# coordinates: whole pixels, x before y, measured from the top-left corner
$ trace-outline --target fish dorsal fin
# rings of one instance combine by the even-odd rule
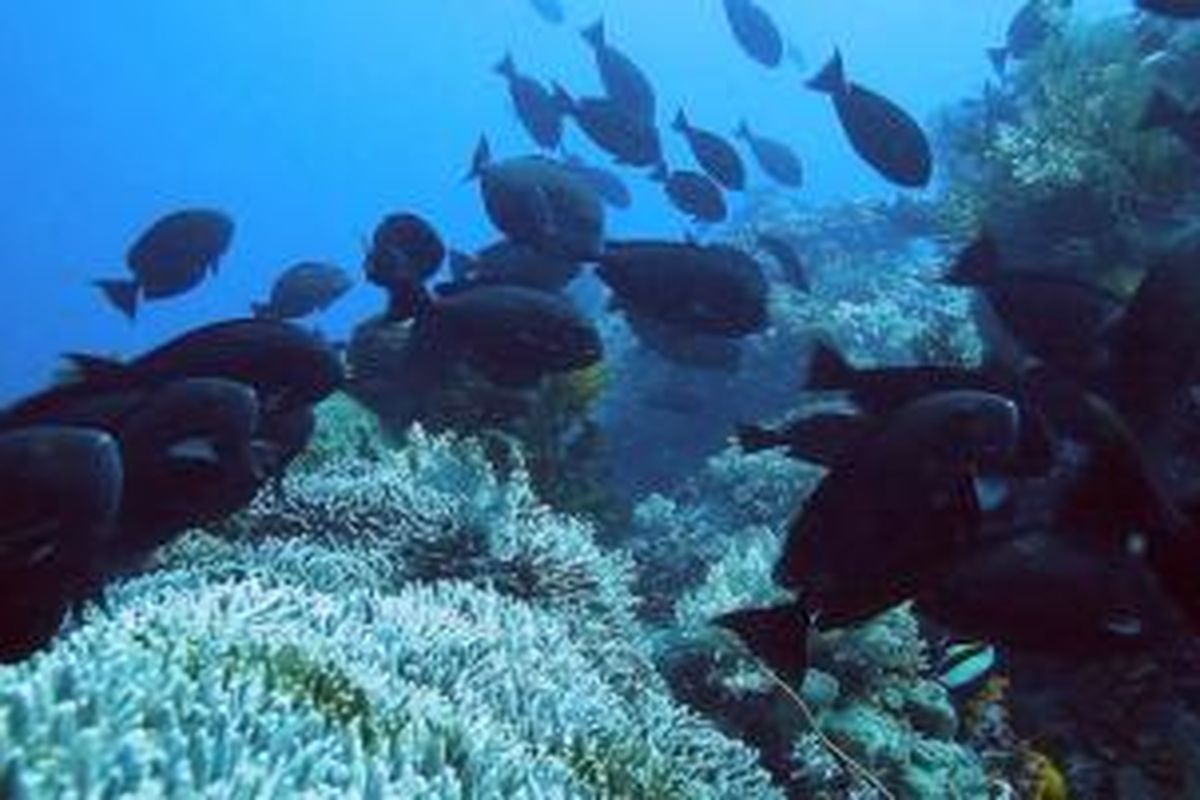
[[[123,383],[128,375],[128,367],[118,359],[90,354],[80,353],[68,353],[63,356],[68,363],[72,379],[79,382],[106,385],[113,385]]]
[[[854,368],[838,350],[829,342],[820,338],[816,343],[810,358],[806,388],[813,390],[842,390],[849,389],[855,372]]]
[[[713,620],[714,624],[733,633],[748,650],[788,684],[798,686],[803,680],[807,665],[807,643],[809,624],[807,613],[801,602],[766,608],[740,610],[721,615]]]
[[[481,178],[491,163],[491,157],[490,146],[486,136],[481,136],[474,152],[470,169],[462,181],[470,182]]]

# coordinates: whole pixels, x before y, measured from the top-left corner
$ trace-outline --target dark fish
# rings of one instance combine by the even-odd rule
[[[504,240],[489,246],[472,257],[461,253],[451,253],[454,281],[436,286],[437,294],[448,295],[484,285],[511,285],[552,292],[558,292],[566,288],[580,273],[582,268],[576,261],[543,253],[527,246]]]
[[[742,121],[735,134],[748,144],[755,159],[763,171],[773,180],[781,185],[796,188],[803,184],[803,166],[796,154],[785,144],[777,140],[755,134],[750,129],[747,123]]]
[[[219,260],[229,247],[234,231],[234,224],[230,217],[219,211],[197,209],[177,212],[160,219],[138,238],[126,255],[127,266],[134,276],[132,280],[100,280],[95,283],[105,294],[109,301],[131,319],[135,318],[140,297],[149,300],[163,299],[183,294],[198,285],[210,270],[215,275]]]
[[[48,390],[10,408],[0,421],[16,421],[37,416],[61,403],[63,399],[104,393],[144,390],[160,387],[187,378],[223,378],[254,388],[262,408],[271,413],[288,411],[299,406],[315,404],[340,387],[344,376],[339,354],[323,339],[293,324],[269,319],[241,319],[207,325],[188,332],[127,362],[80,354],[69,355],[80,373],[77,381]]]
[[[553,24],[558,24],[563,22],[565,18],[563,9],[560,0],[531,0],[531,5],[535,10],[544,20]]]
[[[1175,97],[1160,89],[1156,89],[1151,97],[1139,123],[1139,130],[1168,130],[1193,152],[1200,155],[1200,105],[1188,111]]]
[[[749,335],[765,328],[768,321],[767,296],[768,287],[760,266],[753,258],[732,247],[658,241],[635,241],[610,244],[600,259],[597,274],[609,287],[623,306],[637,314],[696,332],[729,337]]]
[[[1137,6],[1144,11],[1179,19],[1193,19],[1200,18],[1200,0],[1137,0]]]
[[[919,593],[932,578],[944,571],[977,536],[983,520],[973,476],[977,463],[1002,461],[1014,452],[1019,440],[1020,414],[1013,400],[986,392],[953,391],[928,396],[902,407],[883,422],[879,431],[829,473],[792,522],[775,577],[781,586],[802,594],[819,627],[836,627],[861,621]]]
[[[302,262],[290,267],[276,279],[268,302],[251,304],[254,316],[281,319],[296,319],[326,309],[346,293],[353,286],[353,280],[345,270],[335,265],[318,262]]]
[[[116,434],[122,450],[126,479],[115,539],[105,550],[110,571],[120,571],[138,563],[188,528],[218,522],[248,505],[268,478],[268,465],[254,446],[253,437],[260,421],[259,404],[253,388],[226,379],[188,378],[163,386],[120,423]]]
[[[540,291],[510,286],[485,286],[434,301],[418,315],[415,335],[449,358],[460,358],[495,384],[513,387],[531,386],[546,374],[584,369],[598,362],[603,354],[600,338],[594,326],[564,297]]]
[[[512,240],[551,255],[582,261],[595,259],[603,250],[604,226],[604,207],[598,196],[588,183],[558,162],[547,158],[532,156],[492,162],[486,139],[481,139],[474,158],[470,177],[479,179],[487,212],[492,222]]]
[[[724,0],[725,13],[734,35],[740,46],[754,60],[767,67],[774,68],[781,63],[784,52],[783,39],[776,25],[767,12],[751,0]]]
[[[961,635],[983,638],[1012,647],[1067,656],[1083,657],[1141,650],[1163,639],[1168,629],[1166,611],[1143,565],[1129,554],[1104,552],[1077,541],[1039,531],[985,545],[961,557],[937,583],[918,598],[917,609]]]
[[[720,186],[703,173],[686,170],[668,171],[665,164],[660,164],[651,175],[651,179],[662,184],[667,197],[678,210],[689,216],[695,221],[713,223],[722,221],[728,216],[728,209]]]
[[[918,123],[895,103],[872,91],[848,81],[845,76],[840,52],[836,52],[819,74],[808,82],[809,88],[831,95],[841,125],[855,151],[889,181],[904,187],[922,187],[928,184],[932,171],[932,151],[927,138]]]
[[[756,238],[757,243],[773,257],[778,262],[783,279],[789,284],[800,291],[807,293],[811,291],[811,283],[804,265],[792,244],[781,237],[768,233],[759,233]]]
[[[1009,59],[1024,59],[1040,47],[1049,36],[1052,30],[1050,22],[1046,15],[1046,3],[1042,0],[1028,0],[1025,4],[1017,11],[1006,30],[1005,41],[1002,46],[991,48],[987,51],[990,60],[997,73],[1003,74]]]
[[[745,167],[736,150],[726,139],[711,131],[693,127],[681,108],[674,121],[673,128],[684,136],[696,161],[707,174],[725,188],[732,191],[739,191],[745,188]]]
[[[397,317],[408,317],[413,313],[417,299],[417,288],[437,271],[446,256],[446,248],[435,228],[421,216],[410,213],[389,214],[377,225],[364,261],[364,272],[370,282],[388,291],[390,299],[390,313]]]
[[[586,163],[575,154],[567,154],[563,161],[565,166],[585,181],[601,198],[605,204],[618,209],[628,209],[632,204],[632,195],[622,178],[612,171]]]
[[[646,119],[630,111],[627,105],[607,97],[573,99],[561,86],[555,85],[555,98],[563,113],[574,118],[583,131],[594,144],[614,157],[619,164],[637,167],[648,167],[657,164],[662,158],[660,137],[652,119]]]
[[[744,452],[753,453],[768,449],[785,448],[790,457],[829,467],[842,463],[862,447],[867,438],[879,430],[879,421],[861,414],[841,412],[826,412],[800,417],[775,428],[752,424],[739,425],[736,430],[736,439]]]
[[[652,127],[655,116],[656,102],[653,87],[644,74],[628,56],[607,43],[602,18],[582,31],[583,38],[593,49],[597,66],[607,97],[630,114]]]
[[[0,663],[19,662],[46,645],[59,630],[69,605],[92,591],[91,561],[108,534],[108,527],[117,512],[124,487],[120,448],[111,436],[96,430],[57,426],[37,426],[0,434],[0,579],[4,588],[0,596]]]
[[[627,311],[625,315],[632,332],[641,344],[673,363],[687,367],[731,373],[738,371],[741,366],[743,351],[740,341],[723,336],[697,333],[687,328],[665,323],[634,311]]]
[[[1148,272],[1118,318],[1103,332],[1109,355],[1106,383],[1117,407],[1140,431],[1159,420],[1170,403],[1195,382],[1200,374],[1200,271],[1194,258],[1178,255],[1163,260]]]
[[[543,149],[556,150],[560,144],[563,128],[562,113],[551,92],[538,81],[519,73],[510,54],[506,54],[494,70],[507,79],[510,96],[519,119],[530,137]]]
[[[948,285],[976,288],[1013,337],[1031,354],[1063,371],[1078,376],[1090,373],[1094,367],[1100,334],[1123,306],[1122,298],[1091,283],[1066,274],[1004,268],[997,243],[985,233],[963,251],[942,281]]]

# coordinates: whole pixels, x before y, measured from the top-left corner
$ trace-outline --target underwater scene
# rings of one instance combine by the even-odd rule
[[[347,798],[414,800],[1157,800],[1200,795],[1200,0],[172,0],[66,1],[0,10],[0,262],[5,270],[0,381],[0,800]]]

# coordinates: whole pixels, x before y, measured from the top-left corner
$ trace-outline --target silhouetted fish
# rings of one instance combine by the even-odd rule
[[[543,149],[556,150],[560,144],[563,128],[561,111],[551,92],[538,81],[518,72],[511,54],[506,54],[494,70],[506,78],[510,96],[519,120],[532,139]]]
[[[846,80],[840,52],[836,52],[818,75],[807,83],[810,88],[831,96],[842,127],[855,151],[884,177],[896,184],[908,187],[923,187],[929,182],[932,170],[932,153],[928,140],[917,122],[889,99]]]
[[[758,135],[752,132],[747,123],[743,120],[737,130],[737,136],[747,142],[758,164],[767,175],[779,184],[794,188],[800,187],[803,182],[803,167],[801,161],[787,145],[777,140]]]
[[[574,154],[567,154],[563,162],[566,167],[575,173],[592,187],[606,204],[616,209],[628,209],[632,204],[632,196],[623,179],[613,171],[587,163]]]
[[[918,593],[973,543],[982,520],[972,474],[978,461],[1000,462],[1016,449],[1021,421],[1016,404],[1007,398],[984,392],[965,390],[928,395],[899,409],[886,419],[879,430],[827,475],[793,521],[775,575],[779,585],[801,593],[820,627],[837,627],[862,621]]]
[[[768,288],[759,263],[739,249],[720,245],[701,245],[660,241],[635,241],[609,244],[599,261],[598,275],[614,293],[622,306],[636,313],[699,333],[731,337],[749,335],[765,328],[768,320],[767,297]]]
[[[158,387],[186,378],[223,378],[255,388],[262,407],[270,412],[280,412],[319,402],[339,387],[344,379],[340,358],[327,342],[302,328],[286,322],[267,319],[241,319],[207,325],[188,332],[126,362],[82,354],[69,355],[79,370],[80,381],[55,388],[12,407],[5,417],[33,413],[61,395]]]
[[[345,270],[333,264],[317,262],[302,262],[290,267],[275,280],[268,302],[251,304],[254,316],[281,319],[296,319],[326,309],[346,293],[353,286],[353,281]]]
[[[92,591],[92,562],[119,507],[125,480],[119,447],[112,437],[98,430],[58,426],[34,426],[0,434],[0,583],[0,664],[21,661],[47,644],[58,631],[69,605]]]
[[[739,191],[745,188],[745,169],[742,161],[735,148],[722,137],[711,131],[693,127],[681,108],[674,121],[673,128],[684,136],[696,161],[709,176],[728,190]]]
[[[537,156],[522,157],[492,163],[486,139],[481,139],[474,157],[470,177],[478,178],[488,216],[496,226],[515,242],[527,245],[547,254],[578,260],[593,260],[603,249],[604,225],[604,208],[597,194],[586,181],[557,161]]]
[[[765,66],[773,68],[780,64],[783,56],[784,48],[782,37],[776,25],[769,15],[752,0],[724,0],[724,8],[726,16],[736,39],[744,51],[752,58]]]
[[[867,438],[879,430],[879,421],[861,414],[842,412],[826,412],[803,416],[776,427],[753,424],[738,425],[735,436],[743,452],[752,453],[768,449],[786,448],[789,457],[808,461],[828,467],[833,467],[843,462],[862,447]]]
[[[662,184],[669,200],[676,208],[691,217],[694,221],[713,223],[722,221],[727,217],[728,209],[720,186],[703,173],[686,170],[676,170],[668,172],[665,164],[661,164],[651,175],[651,179]]]
[[[554,90],[556,101],[565,114],[571,116],[594,144],[614,157],[617,163],[637,167],[650,167],[661,161],[661,141],[653,120],[645,118],[631,111],[629,105],[607,97],[572,98],[563,87],[556,85]]]
[[[655,115],[656,102],[653,87],[644,74],[631,59],[619,50],[607,43],[602,18],[582,31],[583,37],[593,49],[598,70],[607,96],[624,110],[652,126]]]
[[[198,285],[209,271],[215,274],[219,260],[229,247],[234,231],[234,222],[221,211],[194,209],[174,213],[160,219],[139,237],[127,253],[126,264],[135,277],[131,280],[100,280],[95,283],[105,294],[109,301],[131,319],[136,317],[139,297],[149,300],[163,299],[183,294]]]

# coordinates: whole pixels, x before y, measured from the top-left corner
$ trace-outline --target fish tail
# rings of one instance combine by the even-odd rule
[[[140,286],[136,281],[126,280],[98,280],[93,283],[102,291],[109,302],[117,308],[130,320],[135,320],[137,311]]]
[[[111,385],[119,384],[126,378],[128,369],[122,362],[106,357],[82,353],[67,353],[62,356],[67,362],[69,372],[72,380],[84,382]]]
[[[987,55],[997,75],[1002,76],[1005,74],[1007,64],[1010,54],[1009,49],[1005,46],[991,47],[987,51]]]
[[[749,651],[788,684],[797,685],[802,681],[807,667],[808,620],[806,610],[801,602],[766,608],[744,609],[724,614],[714,619],[714,624],[731,632],[742,642]]]
[[[842,57],[839,50],[835,49],[834,53],[826,64],[815,76],[807,81],[806,86],[816,91],[836,95],[844,92],[847,87]]]
[[[512,56],[510,52],[506,52],[501,60],[494,67],[495,72],[506,77],[515,77],[516,73],[516,67]]]
[[[594,47],[599,48],[605,46],[605,35],[603,18],[600,18],[594,23],[582,29],[581,34],[585,40]]]
[[[490,146],[485,134],[479,140],[473,155],[470,170],[464,178],[463,182],[469,182],[480,179],[491,161],[491,157]]]
[[[745,453],[754,453],[780,446],[779,437],[775,431],[759,425],[751,424],[737,425],[735,436],[740,447]]]
[[[836,390],[848,388],[855,373],[855,369],[833,345],[824,340],[818,340],[810,358],[808,377],[806,388],[814,390]]]
[[[415,319],[419,321],[432,302],[425,287],[418,281],[409,277],[402,277],[391,282],[387,288],[389,301],[386,316],[389,321],[400,322]]]
[[[1000,259],[997,245],[994,238],[985,230],[969,245],[963,250],[955,260],[949,271],[941,280],[945,283],[957,286],[976,286],[984,284],[1000,270]]]
[[[746,120],[742,118],[739,122],[735,130],[735,135],[743,140],[750,141],[752,136],[749,126]]]
[[[1170,129],[1179,123],[1187,114],[1178,101],[1164,90],[1156,88],[1148,102],[1136,127],[1140,130]]]

